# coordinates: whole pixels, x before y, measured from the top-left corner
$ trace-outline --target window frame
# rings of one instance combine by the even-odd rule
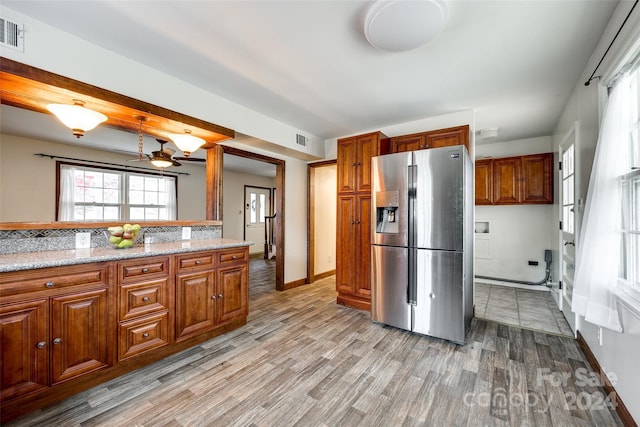
[[[128,209],[130,205],[128,202],[128,179],[131,174],[137,175],[159,177],[168,177],[174,179],[176,200],[175,213],[176,219],[178,216],[178,176],[161,172],[134,170],[123,165],[122,168],[65,161],[56,161],[56,180],[55,203],[55,215],[56,221],[59,221],[61,174],[62,167],[66,166],[104,171],[109,171],[121,173],[123,177],[123,182],[124,200],[118,206],[121,208],[120,219],[114,220],[94,220],[99,222],[110,221],[130,221]],[[72,222],[86,222],[86,220],[78,220]],[[138,221],[155,221],[153,220],[143,219]]]
[[[621,244],[617,286],[618,296],[622,302],[640,308],[640,191],[634,195],[634,183],[640,184],[640,164],[635,164],[640,161],[638,147],[633,147],[639,143],[640,115],[640,67],[636,60],[634,65],[629,72],[634,74],[635,81],[632,86],[636,92],[633,96],[636,105],[629,106],[636,115],[633,122],[629,123],[626,158],[626,173],[619,176],[619,185],[621,201],[620,246]]]

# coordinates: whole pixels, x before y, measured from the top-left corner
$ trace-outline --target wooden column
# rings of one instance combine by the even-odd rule
[[[222,220],[223,192],[223,147],[216,145],[206,149],[206,220]]]

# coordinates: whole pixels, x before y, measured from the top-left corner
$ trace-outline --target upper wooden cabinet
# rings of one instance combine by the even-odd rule
[[[379,132],[376,132],[367,134],[345,138],[338,140],[337,153],[337,184],[339,193],[347,193],[366,192],[371,191],[371,158],[381,154],[385,154],[381,148],[380,140],[385,136]]]
[[[545,153],[532,155],[503,158],[477,160],[475,166],[475,197],[476,205],[548,204],[553,203],[553,153]]]
[[[475,205],[489,205],[493,204],[493,182],[492,178],[493,172],[493,159],[484,159],[475,161]]]
[[[469,125],[460,126],[435,130],[390,138],[390,152],[394,153],[441,147],[460,145],[465,145],[469,151],[469,134],[470,130]]]

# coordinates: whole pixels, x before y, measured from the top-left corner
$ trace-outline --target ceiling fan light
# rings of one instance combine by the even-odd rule
[[[151,160],[152,165],[157,166],[155,167],[165,168],[173,165],[173,163],[172,161],[159,158],[155,158]]]
[[[185,130],[185,133],[181,134],[169,134],[168,136],[180,150],[184,152],[188,157],[188,154],[192,153],[202,146],[206,141],[203,139],[192,135],[190,130]]]
[[[74,135],[78,138],[84,135],[84,132],[94,129],[97,125],[106,121],[107,116],[99,112],[84,107],[84,102],[75,99],[73,105],[65,104],[51,104],[47,105],[47,109],[52,113],[66,126],[72,130]]]

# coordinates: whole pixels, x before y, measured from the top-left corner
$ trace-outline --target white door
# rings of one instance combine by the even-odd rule
[[[271,192],[270,188],[245,186],[245,232],[244,239],[254,242],[254,245],[249,247],[251,254],[264,252],[265,234],[265,216],[270,216],[270,202]]]
[[[553,288],[554,296],[560,308],[572,329],[575,331],[576,317],[571,308],[574,280],[576,252],[576,243],[578,236],[580,218],[579,211],[581,200],[577,191],[579,187],[577,180],[577,157],[575,148],[578,137],[578,122],[572,128],[565,137],[559,147],[559,156],[561,163],[558,179],[559,184],[560,218],[559,244],[560,248],[560,280],[558,288]]]

